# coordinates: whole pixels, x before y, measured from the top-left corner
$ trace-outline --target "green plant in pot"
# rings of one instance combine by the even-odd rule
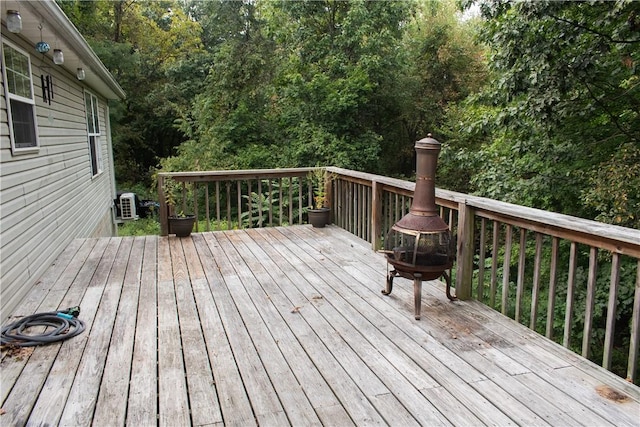
[[[174,234],[178,237],[188,237],[192,232],[195,221],[195,215],[189,214],[185,214],[183,210],[177,211],[176,208],[178,198],[184,188],[175,180],[171,177],[166,177],[163,182],[163,189],[166,203],[169,211],[168,213],[169,233]]]
[[[313,192],[313,200],[307,211],[308,219],[309,223],[314,227],[321,228],[330,223],[330,212],[328,196],[326,189],[330,182],[334,179],[334,175],[328,172],[323,168],[317,167],[308,173],[309,182],[312,184]]]

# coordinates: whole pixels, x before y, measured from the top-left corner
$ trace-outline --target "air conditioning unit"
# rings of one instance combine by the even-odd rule
[[[120,211],[122,220],[134,220],[138,219],[138,214],[137,216],[136,210],[135,193],[124,193],[120,195]]]

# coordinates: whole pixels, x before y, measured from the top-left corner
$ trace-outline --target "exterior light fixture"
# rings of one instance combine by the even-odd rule
[[[41,23],[38,27],[40,31],[40,35],[41,41],[37,42],[35,46],[36,51],[43,54],[47,53],[50,49],[50,45],[42,40],[42,25]]]
[[[48,52],[50,49],[50,45],[47,43],[43,41],[41,41],[37,43],[35,47],[36,51],[43,54]]]
[[[12,33],[20,33],[22,29],[22,19],[19,12],[15,10],[7,10],[6,15],[6,23],[8,31]]]
[[[77,67],[77,71],[76,75],[77,79],[81,81],[85,79],[86,75],[84,69],[79,67],[78,69]]]
[[[64,63],[64,56],[62,50],[58,49],[54,49],[53,54],[53,61],[56,65],[60,65]]]

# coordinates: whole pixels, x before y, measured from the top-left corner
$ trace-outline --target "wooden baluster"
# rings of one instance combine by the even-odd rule
[[[554,330],[553,331],[555,310],[556,292],[556,283],[559,239],[556,237],[552,237],[552,244],[549,285],[547,313],[546,336],[547,338],[552,339]]]
[[[220,195],[220,182],[216,180],[216,187],[215,185],[216,193],[216,229],[220,231],[221,223],[221,216]]]
[[[537,316],[539,300],[540,274],[542,253],[543,235],[539,233],[536,233],[536,241],[534,265],[531,308],[530,315],[530,328],[534,330],[536,329]]]
[[[365,187],[366,201],[367,201],[365,205],[366,209],[366,214],[367,216],[364,222],[364,234],[367,241],[372,242],[371,235],[372,226],[371,228],[373,211],[373,187]]]
[[[252,211],[253,205],[252,207],[253,202],[252,197],[252,186],[251,181],[249,178],[247,181],[248,197],[247,210],[248,222],[248,226],[249,228],[253,228],[253,222],[252,224],[253,219],[252,215],[253,215]]]
[[[382,231],[383,211],[383,194],[381,186],[375,180],[372,183],[371,222],[371,231],[370,236],[373,250],[381,249],[384,236]]]
[[[294,182],[299,184],[300,179],[298,178],[289,178],[289,183],[288,194],[289,202],[288,206],[289,206],[288,212],[289,224],[292,225],[294,224],[293,214],[294,210],[293,202],[293,198]]]
[[[479,254],[478,271],[477,300],[483,303],[484,299],[484,274],[485,266],[486,244],[486,219],[482,217],[480,225],[480,241]]]
[[[273,226],[273,196],[272,198],[273,191],[272,180],[268,178],[268,195],[267,199],[269,208],[268,209],[268,222],[269,226]]]
[[[607,316],[605,332],[604,350],[602,366],[608,370],[611,370],[611,360],[614,342],[616,316],[618,292],[620,277],[620,255],[617,253],[613,253],[612,257],[610,283],[609,296],[607,310]]]
[[[453,231],[454,217],[455,213],[454,209],[449,209],[448,222],[449,228],[452,232]]]
[[[166,203],[165,195],[164,190],[164,177],[158,173],[157,179],[158,183],[159,207],[159,213],[160,229],[161,229],[160,233],[163,237],[168,235],[168,207]]]
[[[577,245],[575,242],[571,242],[569,266],[569,272],[565,313],[564,333],[563,340],[563,346],[569,349],[570,343],[573,313],[575,290],[575,276],[577,264]]]
[[[500,229],[500,223],[496,221],[493,221],[493,233],[492,250],[491,273],[490,294],[489,298],[491,307],[495,308],[496,304],[497,280],[498,255],[499,253],[498,247],[499,243]]]
[[[351,182],[347,182],[346,185],[347,186],[346,191],[347,200],[346,201],[346,220],[347,218],[346,228],[349,232],[353,233],[353,219],[352,215],[353,209],[352,211],[353,203],[353,187]]]
[[[354,226],[355,235],[362,238],[362,186],[359,184],[353,183],[354,191],[354,213],[355,217]]]
[[[186,182],[183,181],[181,184],[182,188],[182,212],[183,214],[186,213],[187,207],[187,199]]]
[[[231,182],[227,180],[226,185],[226,191],[227,195],[226,199],[227,201],[226,205],[227,209],[227,229],[230,230],[232,229],[231,207]]]
[[[395,199],[393,217],[391,223],[392,225],[398,221],[400,217],[400,208],[401,204],[404,200],[403,196],[401,201],[401,195],[397,194],[394,195]]]
[[[508,316],[508,301],[509,297],[510,275],[511,250],[512,244],[512,233],[513,229],[511,225],[507,224],[506,228],[505,245],[505,251],[503,267],[503,278],[502,301],[501,313]]]
[[[242,196],[241,181],[239,180],[237,181],[236,182],[236,197],[237,215],[238,225],[239,227],[243,227],[242,220]]]
[[[206,226],[206,231],[209,232],[211,231],[210,216],[210,208],[209,187],[209,182],[205,182],[205,204]]]
[[[199,232],[199,210],[197,192],[198,194],[198,187],[196,182],[192,182],[193,194],[193,203],[195,219],[195,232]]]
[[[283,199],[283,179],[285,178],[278,178],[278,184],[279,189],[278,200],[278,219],[278,225],[281,226],[283,225],[283,204],[284,206]]]
[[[518,323],[521,321],[522,301],[524,289],[525,270],[526,256],[526,228],[520,228],[519,257],[518,265],[517,282],[516,292],[515,311],[515,319]]]
[[[634,295],[634,304],[632,314],[630,344],[627,374],[627,379],[632,382],[636,382],[637,376],[640,341],[640,258],[637,264],[636,281]]]
[[[582,356],[588,358],[590,354],[590,348],[592,332],[593,316],[597,275],[597,254],[598,250],[595,246],[590,248],[589,267],[585,313],[585,315],[582,348]]]
[[[300,178],[299,177],[300,184],[298,187],[298,204],[299,208],[298,212],[298,223],[302,225],[303,219],[303,185],[302,181],[304,181]]]
[[[258,179],[257,182],[257,187],[258,187],[257,191],[258,197],[257,195],[258,211],[258,226],[259,228],[263,227],[263,205],[262,200],[263,202],[262,185],[262,179]]]

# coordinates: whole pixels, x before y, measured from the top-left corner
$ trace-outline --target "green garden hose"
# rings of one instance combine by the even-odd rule
[[[68,309],[59,311],[38,313],[25,317],[15,322],[3,327],[1,331],[0,344],[4,345],[24,347],[41,345],[55,342],[65,340],[78,335],[84,331],[85,325],[83,321],[77,318],[80,311],[79,307],[73,307]],[[45,331],[38,334],[29,334],[27,329],[39,327]]]

